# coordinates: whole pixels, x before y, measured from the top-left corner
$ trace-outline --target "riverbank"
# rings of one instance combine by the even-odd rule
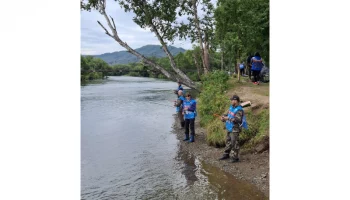
[[[205,128],[200,126],[200,116],[197,116],[195,125],[196,139],[195,143],[182,142],[184,135],[184,129],[181,129],[178,119],[175,117],[176,123],[175,121],[174,131],[180,141],[181,149],[196,157],[200,160],[233,175],[238,179],[246,181],[254,185],[259,190],[265,194],[268,199],[269,196],[269,134],[268,129],[258,135],[255,139],[250,142],[246,142],[241,148],[240,158],[240,162],[236,163],[230,163],[229,160],[221,161],[217,160],[223,155],[223,148],[218,148],[208,145],[206,141],[207,131]],[[252,103],[251,107],[245,108],[245,112],[250,112],[257,116],[261,113],[269,109],[269,84],[262,84],[258,86],[254,85],[244,78],[242,82],[237,84],[232,78],[229,82],[230,86],[226,93],[228,97],[229,97],[235,94],[239,95],[243,101],[251,101]]]

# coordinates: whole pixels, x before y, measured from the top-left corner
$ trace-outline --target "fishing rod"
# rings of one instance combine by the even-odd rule
[[[217,114],[213,114],[213,116],[221,118],[222,116]]]

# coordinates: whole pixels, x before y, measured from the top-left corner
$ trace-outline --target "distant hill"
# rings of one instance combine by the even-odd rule
[[[138,62],[139,60],[137,57],[130,53],[126,51],[117,51],[119,52],[107,53],[99,55],[90,55],[94,57],[100,58],[106,62],[111,65],[116,64],[124,64]],[[153,56],[158,58],[165,57],[166,57],[166,55],[160,45],[147,45],[140,48],[136,49],[135,50],[146,57],[151,57]],[[173,46],[168,46],[169,51],[171,52],[173,56],[174,56],[181,52],[185,52],[186,50],[182,48],[178,48]]]

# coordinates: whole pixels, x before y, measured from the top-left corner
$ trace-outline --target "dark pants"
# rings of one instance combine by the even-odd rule
[[[251,72],[251,66],[249,64],[248,67],[247,67],[249,79],[251,79],[251,74],[252,70]]]
[[[252,71],[253,73],[253,78],[254,76],[253,81],[253,82],[257,82],[260,81],[260,71]]]
[[[179,121],[180,121],[181,127],[184,127],[184,122],[185,124],[184,119],[184,115],[182,114],[182,110],[181,110],[177,113],[178,117]]]
[[[189,128],[191,131],[191,136],[195,137],[193,136],[195,136],[195,132],[194,128],[195,118],[191,119],[185,119],[185,134],[188,135],[189,135]]]
[[[244,73],[244,68],[240,69],[240,74],[243,75]]]

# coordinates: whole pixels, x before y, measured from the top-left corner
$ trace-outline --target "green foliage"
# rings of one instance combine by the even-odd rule
[[[177,13],[177,9],[181,3],[180,1],[158,0],[154,1],[134,0],[117,0],[122,8],[127,12],[133,11],[134,15],[133,21],[137,24],[142,28],[149,28],[154,31],[155,31],[161,35],[163,41],[173,41],[177,35],[176,21]]]
[[[224,92],[227,88],[227,83],[229,76],[225,72],[221,71],[215,71],[202,76],[202,91],[199,97],[198,109],[200,117],[200,125],[203,126],[207,129],[207,136],[206,140],[209,145],[220,146],[224,144],[225,137],[225,132],[223,128],[223,124],[214,114],[220,115],[224,113],[226,109],[228,109],[230,101]]]
[[[167,77],[162,74],[159,74],[158,77],[160,79],[166,79]]]
[[[81,56],[81,81],[91,80],[98,79],[103,79],[107,74],[106,70],[107,71],[111,69],[111,68],[107,63],[102,60],[98,58],[94,58],[90,56],[85,56],[87,57]]]
[[[225,129],[224,130],[224,125],[222,121],[217,118],[213,120],[212,120],[210,124],[208,124],[206,128],[208,133],[206,139],[208,145],[219,147],[225,146],[226,133],[227,133]]]
[[[214,114],[222,115],[230,107],[230,102],[224,91],[228,89],[229,83],[228,85],[229,76],[225,73],[221,71],[215,71],[206,75],[202,76],[202,91],[199,97],[197,110],[198,110],[200,118],[200,125],[206,128],[207,132],[206,140],[209,146],[210,145],[218,147],[225,145],[226,131],[224,127],[224,123],[217,117],[214,116]],[[249,148],[259,142],[263,137],[269,133],[269,109],[264,109],[258,113],[254,113],[249,107],[245,112],[248,124],[248,130],[243,129],[242,133],[240,135],[241,145],[245,146],[242,148]]]
[[[267,109],[263,109],[262,111],[258,113],[254,113],[250,110],[249,110],[245,112],[248,124],[248,130],[243,129],[242,135],[241,133],[240,135],[240,139],[241,145],[245,145],[242,147],[248,149],[252,147],[261,140],[264,136],[268,136],[269,134],[269,110]]]
[[[140,74],[136,72],[132,72],[134,71],[128,73],[129,76],[133,76],[137,77],[141,75]]]
[[[239,0],[218,0],[216,9],[214,14],[216,23],[216,41],[225,55],[226,60],[233,59],[230,62],[247,58],[249,53],[260,52],[267,65],[269,61],[269,0],[251,0],[247,1]]]
[[[204,89],[209,89],[213,88],[214,90],[214,92],[223,93],[227,88],[227,82],[229,79],[229,78],[228,74],[222,71],[215,70],[214,72],[202,76],[203,85]]]

